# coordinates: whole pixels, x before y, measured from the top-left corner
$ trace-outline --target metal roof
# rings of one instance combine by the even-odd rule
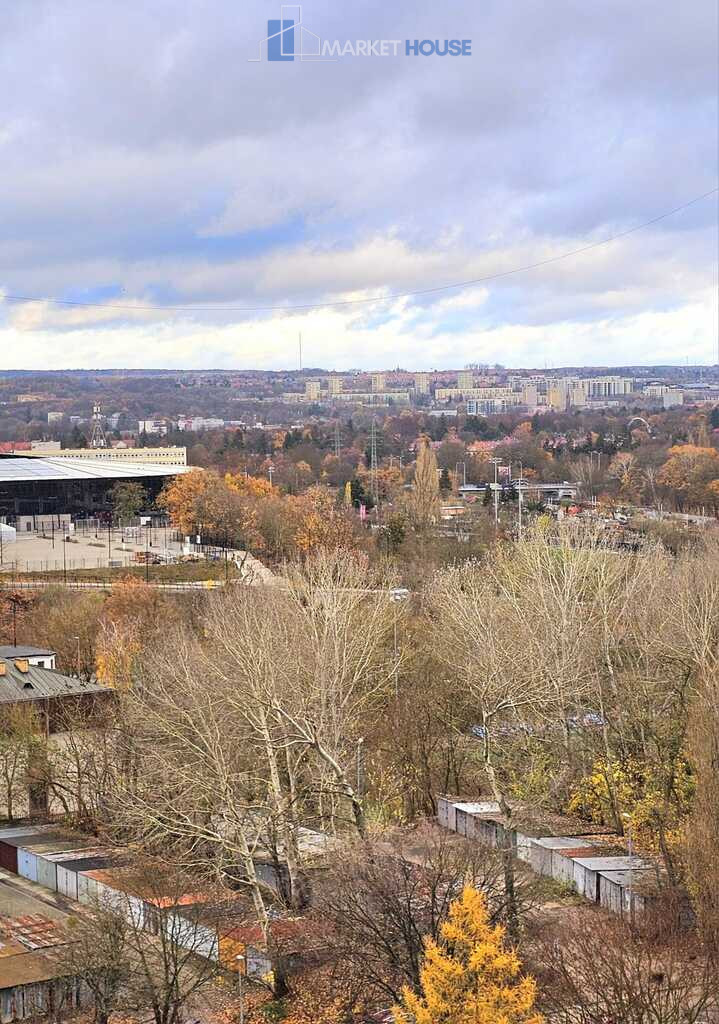
[[[619,856],[613,857],[603,857],[573,858],[575,863],[586,869],[600,873],[627,870],[631,867],[634,870],[651,867],[652,865],[638,857]]]
[[[488,801],[484,802],[458,802],[454,804],[455,808],[469,814],[473,814],[477,815],[484,814],[492,815],[501,813],[498,802]]]
[[[568,836],[562,837],[546,837],[536,838],[533,840],[534,844],[547,849],[556,850],[567,850],[579,848],[582,849],[593,849],[592,843],[582,843],[580,840],[584,837]]]
[[[37,853],[61,853],[76,849],[89,848],[91,844],[89,839],[80,837],[76,834],[60,829],[43,832],[10,836],[2,835],[0,839],[5,845],[23,849]]]
[[[132,461],[71,458],[26,458],[19,456],[0,457],[0,483],[31,482],[66,480],[120,479],[171,476],[191,471],[191,467],[177,465],[164,465],[149,463],[137,463]]]
[[[13,703],[50,698],[56,698],[93,693],[111,693],[110,689],[102,685],[67,676],[55,670],[28,664],[28,671],[21,671],[17,668],[14,660],[0,657],[0,664],[5,664],[5,674],[0,675],[0,703]]]
[[[44,657],[53,656],[56,652],[46,648],[43,649],[30,646],[22,646],[0,645],[0,658],[13,658]]]

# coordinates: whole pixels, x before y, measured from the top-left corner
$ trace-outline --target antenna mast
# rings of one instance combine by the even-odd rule
[[[378,485],[377,472],[378,468],[377,447],[377,422],[375,417],[372,421],[370,440],[370,487],[371,495],[376,506],[378,503]]]

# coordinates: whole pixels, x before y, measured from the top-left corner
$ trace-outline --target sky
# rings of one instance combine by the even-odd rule
[[[399,40],[397,56],[345,56],[336,61],[267,61],[268,20],[281,18],[275,0],[26,0],[4,5],[0,53],[0,369],[146,367],[267,369],[296,368],[301,331],[305,364],[333,369],[403,367],[410,369],[452,368],[487,362],[519,367],[717,362],[718,207],[716,194],[616,241],[538,268],[505,274],[631,229],[717,187],[717,24],[716,0],[601,0],[454,0],[450,3],[313,0],[302,7],[302,25],[322,41]],[[469,56],[405,55],[406,40],[471,40]],[[495,280],[419,296],[403,294],[498,274]],[[46,298],[126,307],[59,306]]]

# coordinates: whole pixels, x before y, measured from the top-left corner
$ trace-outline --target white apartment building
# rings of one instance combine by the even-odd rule
[[[168,432],[168,425],[166,420],[157,418],[155,419],[138,420],[138,429],[140,433],[143,433],[161,436],[166,436]]]

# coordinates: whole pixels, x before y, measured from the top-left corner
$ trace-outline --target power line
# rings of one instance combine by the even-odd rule
[[[496,273],[462,281],[416,290],[362,298],[313,303],[259,306],[213,306],[157,305],[151,306],[75,301],[52,297],[6,294],[1,297],[10,302],[42,302],[71,307],[107,309],[134,312],[156,312],[160,311],[238,313],[282,312],[313,310],[393,301],[397,299],[417,297],[451,290],[462,289],[478,284],[485,283],[552,264],[606,245],[658,223],[719,192],[719,188],[714,188],[681,205],[623,231],[558,255]]]

